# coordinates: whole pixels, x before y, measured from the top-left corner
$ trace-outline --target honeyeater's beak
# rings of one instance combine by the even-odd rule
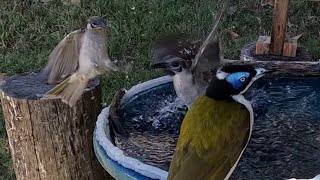
[[[263,68],[257,68],[255,69],[256,73],[256,75],[252,78],[255,80],[256,80],[266,75],[267,74],[269,74],[276,71],[274,70],[270,70]]]

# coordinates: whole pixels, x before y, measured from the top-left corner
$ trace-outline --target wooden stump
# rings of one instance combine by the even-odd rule
[[[55,99],[39,100],[40,95],[53,87],[53,85],[47,85],[45,77],[40,73],[36,72],[18,75],[8,78],[1,86],[0,94],[11,154],[17,179],[22,180],[73,179],[78,180],[84,179],[89,180],[106,179],[107,174],[97,161],[94,153],[92,141],[95,124],[98,115],[101,109],[101,90],[98,79],[92,82],[81,98],[73,108],[71,108],[59,99]]]
[[[294,57],[296,56],[297,49],[298,45],[297,42],[292,42],[288,40],[287,39],[284,43],[283,50],[283,54],[282,54],[283,56]]]
[[[267,54],[269,53],[269,49],[271,38],[270,36],[259,36],[259,37],[256,43],[256,54]]]

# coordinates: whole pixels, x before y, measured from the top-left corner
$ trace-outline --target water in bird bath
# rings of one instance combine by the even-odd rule
[[[281,179],[294,177],[297,178],[311,178],[320,173],[320,113],[319,109],[320,105],[320,78],[288,78],[284,77],[278,78],[271,77],[262,79],[255,83],[245,96],[252,102],[255,114],[255,122],[252,137],[236,169],[230,179]],[[145,91],[133,97],[122,105],[121,112],[124,123],[125,129],[130,132],[138,131],[151,133],[155,135],[163,133],[171,133],[174,137],[178,135],[180,125],[185,114],[183,110],[182,102],[176,97],[172,83],[168,83]]]
[[[252,102],[255,112],[255,121],[252,138],[234,174],[232,179],[237,179],[241,177],[245,179],[282,179],[290,177],[303,178],[311,178],[320,173],[320,113],[319,109],[320,105],[320,78],[277,78],[259,80],[246,95]]]
[[[123,121],[131,123],[124,123],[125,129],[133,129],[141,131],[147,131],[156,134],[161,133],[165,131],[174,134],[178,135],[180,126],[186,112],[186,106],[184,106],[182,101],[176,96],[172,83],[166,83],[168,84],[161,85],[138,94],[133,97],[128,101],[124,105],[121,110],[122,116],[125,120]]]

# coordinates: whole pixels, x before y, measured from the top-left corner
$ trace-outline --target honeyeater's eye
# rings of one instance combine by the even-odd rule
[[[238,80],[240,80],[240,82],[245,82],[247,78],[246,77],[242,77]]]

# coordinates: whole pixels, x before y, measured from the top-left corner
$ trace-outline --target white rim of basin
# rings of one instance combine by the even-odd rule
[[[96,124],[96,128],[94,136],[99,144],[110,158],[118,163],[124,167],[132,170],[144,176],[154,179],[159,179],[163,180],[167,179],[168,172],[161,169],[144,163],[134,158],[124,155],[123,151],[117,147],[113,145],[110,139],[109,120],[108,122],[109,110],[110,105],[102,110],[98,117]],[[172,76],[164,76],[159,78],[154,79],[138,84],[134,86],[126,92],[122,99],[122,102],[126,102],[129,98],[141,92],[160,85],[165,84],[172,81]]]

